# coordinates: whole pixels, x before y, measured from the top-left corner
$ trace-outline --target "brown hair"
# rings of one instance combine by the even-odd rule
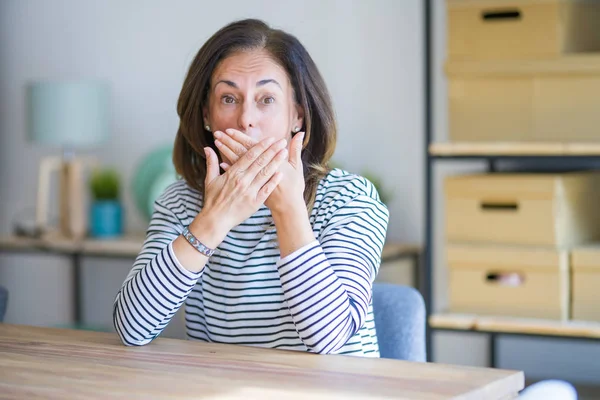
[[[337,130],[332,103],[326,86],[313,60],[297,38],[281,30],[273,29],[260,20],[247,19],[229,24],[214,34],[200,49],[190,67],[179,97],[177,107],[180,123],[174,145],[173,160],[177,173],[185,179],[189,186],[203,193],[206,170],[206,161],[203,148],[209,146],[218,154],[211,132],[205,130],[203,120],[203,108],[207,104],[212,74],[219,62],[238,51],[264,49],[286,70],[294,91],[295,101],[304,109],[304,125],[301,130],[305,132],[302,157],[304,167],[305,187],[304,198],[309,211],[313,206],[319,181],[329,172],[328,163],[335,149]]]

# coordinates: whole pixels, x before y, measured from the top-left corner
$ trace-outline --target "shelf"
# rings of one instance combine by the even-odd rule
[[[384,245],[382,253],[382,262],[385,262],[389,260],[393,260],[401,258],[410,257],[417,257],[421,255],[422,249],[420,246],[412,244],[398,243],[388,243]]]
[[[143,234],[135,234],[113,239],[86,239],[78,241],[56,236],[51,236],[41,239],[36,239],[14,236],[10,236],[0,237],[0,249],[15,251],[47,251],[62,254],[71,254],[78,253],[82,255],[105,257],[127,257],[135,258],[139,253],[142,247],[144,238]],[[415,258],[419,256],[422,250],[420,246],[412,244],[398,243],[389,243],[384,246],[382,254],[382,261],[389,261],[398,259],[411,257]]]
[[[586,52],[584,53],[573,53],[548,59],[544,57],[527,57],[527,59],[507,59],[503,60],[499,59],[477,60],[459,60],[445,61],[444,70],[448,77],[463,76],[483,78],[486,77],[517,77],[521,78],[525,75],[549,75],[553,76],[562,75],[585,74],[596,74],[600,67],[600,52]]]
[[[105,255],[110,256],[137,257],[142,248],[145,237],[138,234],[138,236],[127,236],[120,239],[102,240],[84,240],[82,243],[82,254],[89,255],[101,256]]]
[[[445,313],[443,314],[434,314],[429,317],[429,324],[431,328],[442,330],[451,330],[468,331],[490,333],[501,333],[525,335],[578,338],[595,339],[600,339],[600,322],[574,321],[563,321],[506,317],[488,317],[465,314],[459,314]]]
[[[491,157],[600,157],[600,143],[532,143],[528,142],[518,143],[493,143],[459,142],[453,143],[447,142],[431,143],[428,150],[431,157],[445,158],[478,157],[484,158]]]
[[[92,239],[76,240],[55,236],[51,236],[38,239],[14,236],[10,236],[0,237],[0,249],[16,251],[45,251],[63,254],[71,254],[78,253],[83,255],[115,257],[136,257],[141,249],[144,239],[142,235],[127,235],[120,238],[110,239]]]

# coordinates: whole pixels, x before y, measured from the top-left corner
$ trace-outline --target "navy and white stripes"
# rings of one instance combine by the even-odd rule
[[[144,245],[115,300],[114,307],[114,325],[125,345],[144,345],[160,334],[181,305],[185,303],[186,328],[189,339],[326,353],[334,353],[379,356],[371,299],[372,284],[379,269],[381,253],[387,229],[388,213],[372,184],[364,178],[336,169],[320,182],[310,220],[315,236],[315,241],[280,260],[275,227],[269,209],[264,206],[250,218],[230,232],[200,273],[192,273],[179,264],[171,245],[201,209],[201,195],[181,181],[174,184],[157,200]]]

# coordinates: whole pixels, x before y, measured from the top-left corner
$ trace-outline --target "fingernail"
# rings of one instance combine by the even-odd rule
[[[298,140],[302,141],[304,140],[305,132],[300,132],[299,135],[300,135],[300,139]]]
[[[226,129],[225,131],[228,135],[232,136],[235,133],[234,130],[229,128],[230,129]]]
[[[215,138],[220,138],[224,135],[221,134],[223,133],[219,131],[215,131],[214,134]]]
[[[222,144],[218,139],[217,141],[216,139],[215,144],[217,147],[221,147],[222,145]]]
[[[205,155],[208,159],[209,154],[208,149],[208,147],[205,147],[204,149]]]
[[[220,163],[220,167],[225,170],[227,168],[227,164],[225,163]]]
[[[281,139],[280,141],[280,145],[281,145],[285,147],[287,144],[287,140],[285,139]]]

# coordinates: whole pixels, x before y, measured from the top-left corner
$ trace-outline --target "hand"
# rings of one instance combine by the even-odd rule
[[[253,146],[231,167],[224,174],[220,174],[217,154],[209,147],[205,148],[207,167],[203,208],[194,221],[203,227],[210,226],[212,231],[216,232],[219,237],[213,240],[220,242],[231,229],[247,219],[258,210],[265,201],[273,192],[281,181],[282,175],[278,170],[288,159],[285,139],[275,142],[270,137]]]
[[[290,144],[289,159],[281,165],[280,171],[283,175],[279,184],[269,196],[265,202],[265,204],[271,211],[273,215],[282,213],[291,208],[296,207],[306,208],[303,197],[305,185],[301,155],[304,132],[300,132],[294,136]],[[251,148],[256,145],[256,141],[248,136],[234,129],[227,129],[226,134],[221,132],[215,132],[216,143],[223,156],[232,162],[234,167],[247,152]],[[232,165],[222,162],[221,167],[226,171],[231,170]]]

